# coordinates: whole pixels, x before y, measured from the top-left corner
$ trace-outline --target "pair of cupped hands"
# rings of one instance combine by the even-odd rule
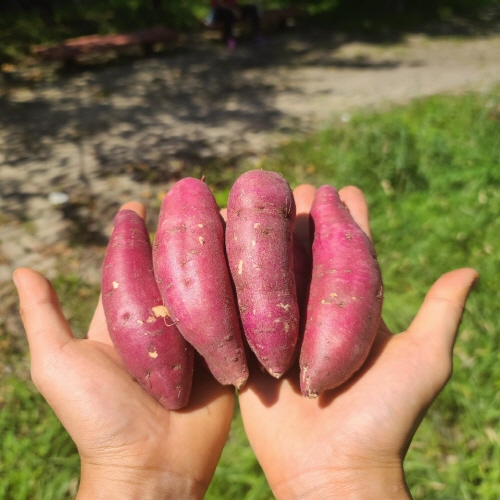
[[[467,297],[478,276],[476,270],[465,268],[444,274],[432,286],[415,318],[405,332],[393,335],[382,321],[369,358],[352,380],[337,389],[325,392],[316,400],[306,399],[300,392],[298,367],[292,368],[281,380],[275,380],[255,366],[250,366],[250,379],[237,396],[247,436],[275,497],[279,499],[317,499],[410,498],[403,471],[403,461],[414,433],[429,406],[451,376],[453,346]],[[97,306],[86,339],[75,339],[61,309],[55,291],[43,276],[29,269],[17,269],[13,275],[20,297],[20,309],[30,348],[33,381],[76,443],[81,460],[81,476],[77,499],[169,499],[182,500],[203,498],[211,481],[230,429],[235,401],[235,388],[220,386],[202,366],[196,366],[190,405],[179,411],[168,411],[153,399],[126,371],[110,340],[101,303]],[[297,209],[296,237],[308,243],[308,216],[315,190],[313,186],[301,185],[294,190]],[[362,192],[353,186],[340,189],[340,196],[361,228],[370,236],[367,205]],[[122,206],[145,216],[145,206],[132,202]]]

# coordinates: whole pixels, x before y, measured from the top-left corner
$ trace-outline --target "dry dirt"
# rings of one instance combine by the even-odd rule
[[[115,209],[123,202],[134,198],[156,207],[161,194],[193,165],[208,164],[213,159],[257,158],[289,135],[347,118],[352,109],[382,106],[436,93],[484,90],[500,82],[500,35],[462,38],[433,37],[412,34],[394,44],[354,41],[340,34],[321,31],[302,33],[292,31],[271,36],[269,46],[257,48],[243,43],[233,54],[215,43],[201,43],[198,39],[184,40],[181,45],[153,57],[129,59],[126,64],[81,67],[77,72],[49,81],[0,86],[0,294],[0,328],[19,328],[15,316],[16,302],[10,279],[13,268],[30,265],[52,277],[62,270],[74,272],[92,284],[99,281],[99,264]],[[53,193],[65,193],[70,201],[58,205]]]

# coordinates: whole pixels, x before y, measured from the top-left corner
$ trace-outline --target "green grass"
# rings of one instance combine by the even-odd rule
[[[386,285],[385,320],[396,332],[406,328],[418,309],[426,290],[445,271],[464,266],[474,266],[481,274],[481,280],[469,300],[455,350],[453,377],[430,410],[416,434],[405,464],[408,480],[415,498],[430,500],[500,499],[500,339],[498,313],[500,279],[500,88],[487,93],[432,97],[380,113],[356,114],[348,123],[338,122],[309,136],[293,140],[263,160],[261,167],[282,172],[293,185],[302,182],[358,185],[365,191],[371,210],[372,230]],[[0,383],[0,433],[3,437],[0,467],[0,498],[67,499],[78,474],[78,461],[74,447],[55,417],[28,383],[10,378]],[[237,412],[228,442],[207,499],[271,500],[272,496],[250,449]],[[61,277],[56,283],[60,289],[76,296],[76,302],[64,304],[66,310],[81,326],[85,322],[78,290],[87,286],[74,277]],[[221,171],[219,167],[205,173],[221,204],[225,204],[228,186],[246,166]],[[23,367],[27,360],[19,353],[19,362]]]
[[[16,500],[42,500],[69,498],[75,493],[78,479],[79,459],[74,445],[52,411],[30,383],[11,377],[2,380],[2,388],[0,392],[0,432],[3,440],[0,449],[0,498]]]
[[[270,490],[260,467],[255,458],[245,434],[241,417],[238,408],[236,408],[231,431],[213,480],[206,496],[206,500],[236,499],[241,500],[272,500],[273,496]]]

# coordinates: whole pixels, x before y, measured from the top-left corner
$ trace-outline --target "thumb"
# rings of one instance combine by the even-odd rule
[[[469,268],[463,268],[442,275],[429,290],[419,311],[408,329],[404,335],[415,344],[422,347],[435,369],[442,367],[442,373],[439,381],[443,386],[451,373],[451,361],[453,348],[465,305],[470,292],[479,278],[477,271]]]
[[[372,239],[369,221],[369,208],[365,197],[362,191],[355,186],[347,186],[339,189],[339,196],[348,208],[349,212],[354,220],[370,239]]]
[[[45,358],[49,354],[61,348],[69,341],[74,339],[69,325],[61,310],[56,293],[49,281],[42,275],[30,269],[22,268],[16,270],[13,275],[13,280],[18,291],[20,302],[20,313],[26,332],[30,350],[33,360]]]

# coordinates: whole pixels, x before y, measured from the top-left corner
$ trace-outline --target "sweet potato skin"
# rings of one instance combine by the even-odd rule
[[[383,298],[383,284],[374,248],[370,240],[354,221],[333,186],[321,186],[316,192],[311,211],[314,233],[312,250],[313,268],[309,293],[305,331],[300,353],[301,389],[304,395],[313,398],[325,390],[334,388],[345,382],[359,369],[366,359],[375,337],[380,320]]]
[[[153,270],[151,242],[144,221],[139,215],[130,210],[122,210],[114,217],[114,230],[110,239],[103,265],[102,278],[102,300],[108,328],[111,339],[126,368],[153,397],[169,410],[181,409],[189,402],[193,374],[194,351],[181,335],[169,317],[157,286]]]
[[[164,198],[154,242],[154,265],[159,287],[165,302],[181,333],[203,357],[213,376],[222,384],[242,388],[248,377],[248,369],[243,339],[240,327],[235,299],[225,254],[223,224],[216,201],[210,189],[203,181],[192,178],[185,178],[176,183]]]
[[[230,269],[236,291],[241,320],[247,341],[260,362],[271,375],[278,378],[287,371],[293,360],[298,337],[299,317],[293,262],[293,229],[295,218],[295,204],[292,191],[283,177],[276,173],[260,170],[254,170],[245,173],[238,178],[230,191],[227,209],[226,246]]]

